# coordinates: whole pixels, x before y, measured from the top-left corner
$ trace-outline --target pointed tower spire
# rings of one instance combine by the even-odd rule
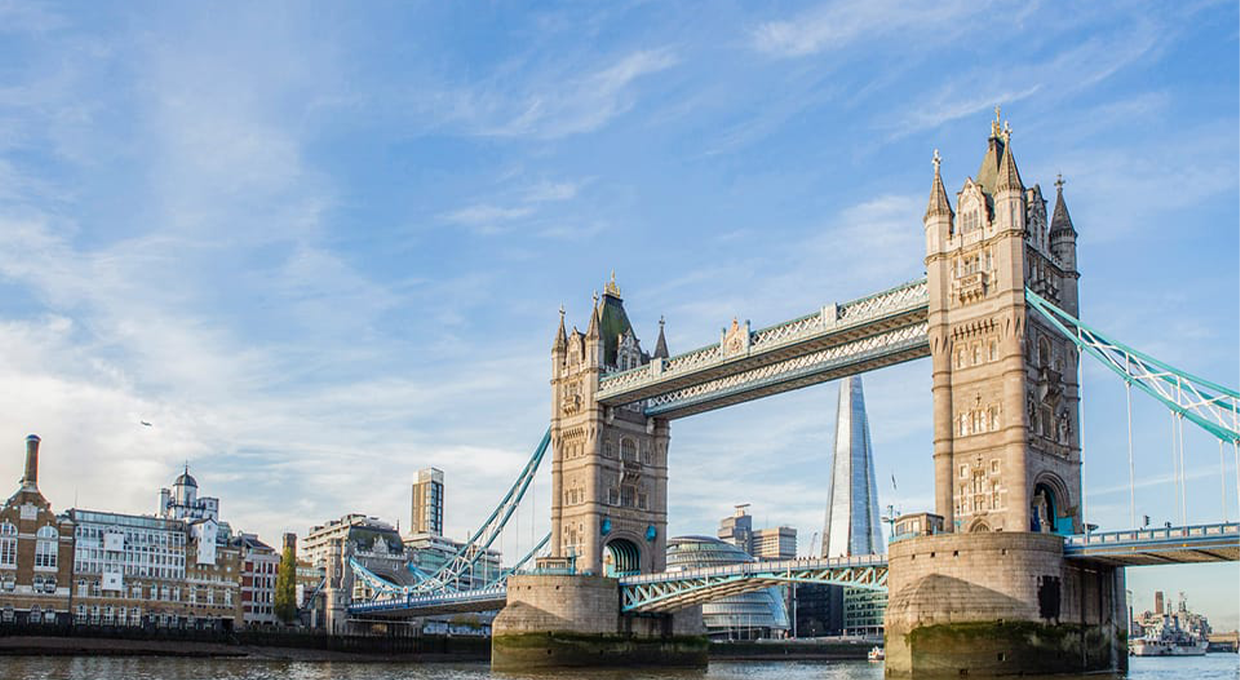
[[[565,309],[562,304],[559,309],[559,324],[552,350],[557,352],[566,350],[567,344],[567,337],[565,325]]]
[[[924,218],[943,215],[950,217],[954,215],[942,180],[940,171],[941,159],[938,149],[935,149],[933,158],[934,174],[932,189]]]
[[[663,316],[661,316],[659,322],[659,332],[653,357],[656,358],[669,358],[669,353],[665,337],[664,328],[665,322]]]
[[[586,333],[586,338],[598,339],[599,335],[599,326],[600,322],[599,317],[600,311],[599,296],[596,290],[593,295],[593,301],[590,320]]]
[[[1070,234],[1072,237],[1077,235],[1063,196],[1063,187],[1065,183],[1061,174],[1057,176],[1056,187],[1056,202],[1053,211],[1050,228],[1050,236],[1053,238],[1062,234]]]
[[[1024,188],[1012,153],[1010,140],[1011,132],[1010,126],[1003,131],[1003,152],[998,168],[997,183],[995,189],[996,193],[1008,190],[1015,190],[1023,192]]]

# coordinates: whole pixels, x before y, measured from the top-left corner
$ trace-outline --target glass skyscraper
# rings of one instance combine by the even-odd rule
[[[865,407],[861,378],[854,376],[841,381],[836,417],[836,426],[832,460],[832,475],[829,490],[822,544],[822,555],[828,557],[886,553],[881,532],[879,508],[870,433]]]
[[[841,381],[837,410],[830,483],[823,536],[822,554],[827,557],[876,554],[885,553],[870,432],[860,376],[853,376]],[[846,634],[881,634],[887,598],[885,592],[851,588],[843,588],[843,627]]]

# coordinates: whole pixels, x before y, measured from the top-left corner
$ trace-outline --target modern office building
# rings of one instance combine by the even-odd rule
[[[420,470],[416,481],[412,486],[410,534],[429,534],[433,536],[443,535],[444,507],[444,473],[436,468],[431,467]]]
[[[832,452],[831,476],[823,535],[822,555],[832,557],[885,553],[869,424],[866,412],[861,377],[853,376],[841,381],[836,413],[835,436]],[[881,633],[887,597],[885,592],[845,588],[842,595],[843,629],[846,634],[872,635]]]
[[[843,631],[843,587],[825,584],[802,583],[792,586],[793,611],[796,620],[795,633],[797,637],[808,638],[840,635]]]
[[[66,517],[54,515],[49,503],[38,489],[38,463],[40,439],[36,434],[26,438],[26,455],[24,473],[17,490],[0,508],[0,623],[67,623],[70,616],[70,586],[73,562],[73,524]]]
[[[795,559],[797,551],[796,529],[785,526],[757,530],[753,530],[752,517],[748,512],[749,504],[737,504],[732,515],[721,520],[717,535],[719,539],[740,549],[758,560],[772,560]]]
[[[779,588],[767,588],[762,590],[721,598],[702,605],[703,619],[709,636],[716,639],[751,639],[783,636],[790,626],[783,590]],[[754,561],[753,557],[739,547],[720,539],[702,536],[684,536],[668,539],[667,571],[678,571],[701,567],[720,566]]]
[[[797,558],[797,532],[795,528],[781,526],[772,528],[756,530],[752,534],[750,554],[757,560],[788,560]]]
[[[739,548],[747,553],[751,552],[753,536],[752,518],[747,512],[750,504],[739,504],[735,506],[734,514],[721,520],[719,529],[717,534],[719,539]]]

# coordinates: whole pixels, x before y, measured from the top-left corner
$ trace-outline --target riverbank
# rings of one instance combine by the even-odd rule
[[[400,661],[452,663],[490,660],[490,639],[440,636],[416,638],[416,647],[409,649],[384,648],[384,638],[371,638],[375,646],[369,650],[363,642],[367,639],[355,640],[347,649],[307,646],[315,639],[289,639],[280,645],[274,635],[268,644],[251,644],[220,641],[126,639],[78,636],[0,636],[0,656],[83,656],[221,658],[237,658],[294,661]],[[714,642],[708,646],[709,659],[713,661],[769,661],[864,660],[874,641],[832,639],[828,640],[777,640]]]
[[[449,638],[437,639],[417,651],[347,651],[290,646],[233,644],[218,642],[93,638],[86,637],[0,636],[0,656],[98,656],[216,658],[236,658],[296,661],[366,661],[461,662],[490,660],[489,639]]]

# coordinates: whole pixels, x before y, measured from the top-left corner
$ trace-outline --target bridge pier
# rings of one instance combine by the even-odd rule
[[[1018,532],[927,535],[895,542],[889,547],[889,598],[885,621],[886,673],[889,677],[926,676],[1005,675],[1127,670],[1127,600],[1123,568],[1082,559],[1064,560],[1062,537],[1053,534]]]
[[[512,575],[508,581],[507,604],[494,621],[492,627],[492,669],[507,670],[584,666],[596,667],[648,665],[692,667],[706,667],[708,646],[699,606],[674,613],[654,616],[622,614],[618,579],[597,576],[535,575]]]

